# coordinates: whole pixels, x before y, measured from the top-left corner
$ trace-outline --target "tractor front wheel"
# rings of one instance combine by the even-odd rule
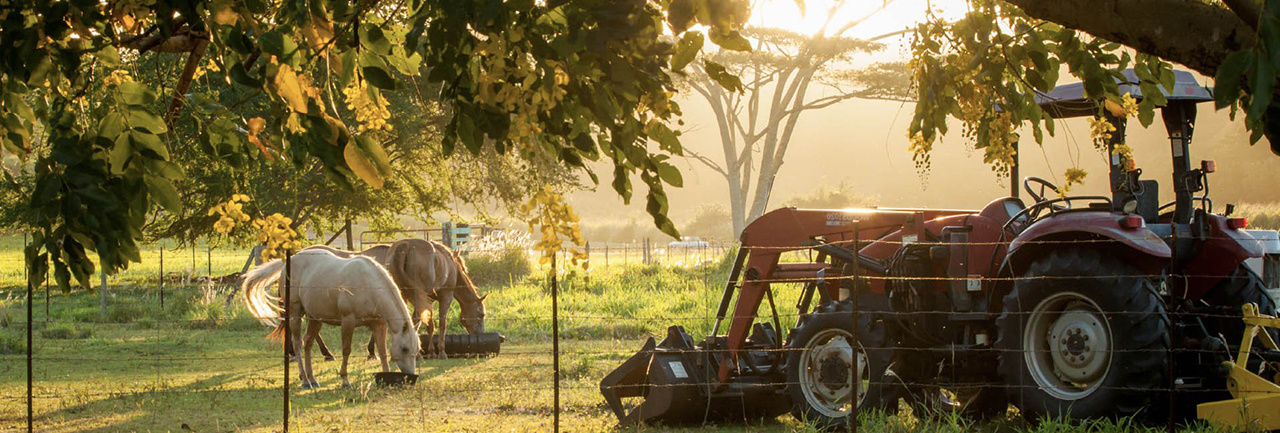
[[[1004,310],[998,321],[999,330],[1000,372],[1007,387],[1010,399],[1029,420],[1045,417],[1063,417],[1084,418],[1133,415],[1143,408],[1152,397],[1164,389],[1170,339],[1164,306],[1151,281],[1136,269],[1108,254],[1088,248],[1063,248],[1049,253],[1033,262],[1015,283],[1012,292],[1004,298]]]
[[[794,416],[823,430],[843,427],[848,424],[853,402],[857,402],[859,410],[872,408],[883,409],[887,403],[885,373],[891,353],[886,347],[885,324],[881,315],[867,311],[860,311],[856,335],[851,301],[840,301],[826,304],[820,307],[793,332],[787,363],[788,388],[792,399]]]

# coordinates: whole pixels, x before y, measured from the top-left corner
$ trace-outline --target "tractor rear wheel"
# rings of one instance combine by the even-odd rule
[[[1266,291],[1266,287],[1259,276],[1247,266],[1242,264],[1230,275],[1225,278],[1205,295],[1204,301],[1211,305],[1220,306],[1238,307],[1247,303],[1252,303],[1257,305],[1260,314],[1276,316],[1276,304]],[[1238,316],[1207,320],[1206,325],[1212,335],[1222,334],[1226,339],[1226,343],[1230,345],[1236,345],[1240,344],[1244,329],[1244,324]],[[1271,333],[1273,338],[1280,337],[1275,329],[1266,328]]]
[[[1080,418],[1130,416],[1143,408],[1157,391],[1164,390],[1170,344],[1167,314],[1151,280],[1113,255],[1086,248],[1064,248],[1054,250],[1034,261],[1015,283],[1012,292],[1004,298],[1004,312],[998,319],[999,337],[996,346],[1000,353],[1000,372],[1007,387],[1010,401],[1030,420],[1046,417],[1069,417]]]
[[[857,402],[859,410],[884,409],[890,398],[886,396],[888,387],[884,376],[890,357],[890,349],[886,347],[886,326],[882,316],[872,311],[860,311],[855,337],[852,302],[847,300],[823,304],[792,333],[787,362],[787,382],[793,405],[792,414],[798,419],[809,423],[822,430],[841,428],[848,424],[853,401]],[[858,386],[855,394],[853,385],[855,358],[857,367]],[[896,395],[891,399],[896,403]]]

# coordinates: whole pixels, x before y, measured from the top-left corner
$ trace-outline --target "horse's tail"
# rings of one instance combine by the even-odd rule
[[[247,308],[253,316],[265,325],[278,328],[271,335],[275,335],[278,331],[283,337],[282,328],[280,324],[280,314],[282,310],[278,305],[278,299],[268,293],[267,288],[279,279],[285,266],[283,261],[277,259],[266,262],[249,271],[244,277],[241,288],[244,294]]]

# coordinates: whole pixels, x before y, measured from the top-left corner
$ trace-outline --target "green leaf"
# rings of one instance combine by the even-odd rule
[[[162,134],[167,131],[167,127],[161,117],[152,113],[143,107],[134,106],[128,108],[125,112],[125,116],[130,126],[137,128],[141,128],[153,134]]]
[[[161,159],[169,160],[169,153],[166,147],[159,137],[153,134],[136,131],[128,132],[133,148],[139,151],[149,151],[153,153]]]
[[[383,176],[390,176],[392,169],[389,157],[382,145],[375,140],[365,135],[358,135],[355,141],[368,158]]]
[[[145,175],[144,180],[153,199],[168,211],[172,213],[177,213],[181,211],[182,205],[176,190],[171,182],[167,179],[150,175]]]
[[[241,63],[235,62],[231,68],[228,76],[235,82],[242,85],[253,88],[261,88],[264,83],[260,80],[250,76],[248,72]]]
[[[396,82],[385,68],[380,66],[365,66],[361,69],[364,77],[371,86],[386,90],[396,90]]]
[[[1240,96],[1240,79],[1245,74],[1246,69],[1252,60],[1252,50],[1239,50],[1228,55],[1216,72],[1214,94],[1216,108],[1221,109],[1232,105]]]
[[[137,82],[128,81],[118,85],[118,89],[121,101],[128,105],[135,106],[145,106],[154,101],[149,88]]]
[[[660,122],[654,121],[649,128],[649,134],[650,138],[658,142],[661,149],[675,155],[683,155],[682,146],[678,137],[679,134],[673,131],[667,126]]]
[[[263,52],[274,55],[283,62],[295,66],[296,62],[294,58],[298,48],[296,43],[289,36],[282,33],[278,30],[272,30],[263,34],[260,39],[260,46]]]
[[[674,166],[665,162],[657,162],[656,164],[658,176],[666,183],[676,187],[683,187],[683,180],[680,171]]]
[[[712,28],[709,35],[712,42],[725,49],[736,51],[740,51],[747,52],[751,51],[750,41],[741,35],[739,31],[735,30],[727,33],[720,31],[716,28]]]
[[[112,173],[117,174],[123,173],[129,159],[133,154],[133,150],[128,139],[122,136],[121,139],[116,140],[109,154],[109,162]]]
[[[704,62],[707,75],[727,90],[734,92],[742,92],[744,87],[739,77],[727,71],[723,65],[706,59]]]
[[[675,46],[671,62],[671,69],[677,71],[681,70],[695,58],[701,49],[704,43],[704,38],[702,33],[698,31],[691,31],[684,34]]]
[[[384,179],[379,173],[378,169],[371,159],[360,147],[356,140],[350,142],[346,145],[343,153],[346,166],[357,176],[375,189],[381,189],[384,185]]]
[[[371,48],[375,52],[384,56],[390,55],[392,47],[391,43],[386,37],[382,29],[377,24],[366,24],[362,29],[362,36],[360,41],[363,46]]]
[[[98,135],[111,140],[115,140],[124,130],[124,117],[118,112],[113,111],[105,116],[99,124]]]

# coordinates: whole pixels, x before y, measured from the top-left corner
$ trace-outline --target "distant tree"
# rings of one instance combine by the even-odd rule
[[[694,63],[684,83],[709,104],[715,116],[721,143],[721,156],[715,156],[687,151],[688,155],[721,175],[728,185],[730,218],[735,236],[751,221],[763,214],[768,206],[776,176],[783,163],[800,118],[805,112],[821,109],[852,98],[902,99],[908,94],[905,66],[898,64],[877,64],[865,69],[853,70],[846,65],[857,55],[881,49],[882,45],[872,40],[855,39],[842,36],[860,23],[873,16],[891,2],[885,2],[875,11],[863,18],[846,23],[833,23],[830,18],[821,28],[808,35],[773,28],[747,28],[743,34],[754,40],[751,51],[721,51],[704,55],[701,63]],[[832,18],[846,3],[838,0],[828,12]],[[723,77],[727,72],[742,79],[725,85]],[[819,88],[825,90],[820,97],[811,97],[810,93]]]

